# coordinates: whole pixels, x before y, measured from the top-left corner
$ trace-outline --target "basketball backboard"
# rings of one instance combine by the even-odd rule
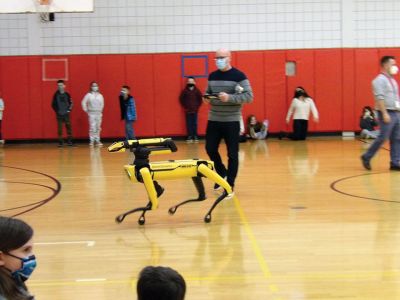
[[[47,5],[46,6],[46,12],[57,12],[55,13],[64,12],[94,12],[94,0],[0,0],[0,13],[38,13],[43,12],[43,4]]]

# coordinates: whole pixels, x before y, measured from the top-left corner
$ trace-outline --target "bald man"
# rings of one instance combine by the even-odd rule
[[[244,73],[231,66],[231,52],[226,49],[220,49],[216,51],[215,59],[217,70],[211,73],[208,78],[208,84],[206,94],[216,95],[216,97],[208,99],[204,97],[204,101],[210,104],[206,134],[206,150],[211,160],[214,162],[217,173],[222,177],[226,177],[228,182],[233,188],[238,171],[238,162],[239,142],[241,111],[243,104],[253,102],[253,93],[249,81]],[[228,157],[228,169],[223,163],[221,157],[218,151],[220,142],[223,138],[227,147]],[[220,187],[216,184],[213,189],[218,190]]]

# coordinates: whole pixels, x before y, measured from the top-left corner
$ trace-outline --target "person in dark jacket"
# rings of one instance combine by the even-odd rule
[[[187,84],[185,88],[181,93],[179,98],[181,104],[184,109],[186,114],[187,138],[187,142],[198,142],[197,125],[198,115],[198,111],[202,103],[202,94],[200,90],[196,87],[196,83],[194,77],[188,77]]]
[[[33,253],[33,229],[27,224],[21,220],[7,217],[0,216],[0,299],[13,300],[33,300],[34,298],[29,292],[25,284],[36,267],[36,259]]]
[[[59,142],[58,146],[62,148],[64,144],[62,128],[63,122],[66,128],[67,134],[67,142],[68,146],[73,146],[72,133],[70,118],[70,113],[72,109],[73,105],[71,97],[69,93],[64,90],[66,86],[64,80],[58,80],[57,83],[58,89],[53,97],[52,103],[52,107],[56,114],[57,121],[58,127],[58,136]]]
[[[364,106],[362,114],[360,118],[360,127],[362,130],[360,134],[360,138],[364,138],[366,139],[370,138],[372,139],[376,139],[379,134],[379,130],[375,130],[375,127],[378,126],[378,123],[375,116],[374,112],[370,106]]]
[[[120,97],[119,95],[121,114],[121,120],[125,120],[125,130],[126,140],[131,140],[135,139],[133,124],[137,119],[136,107],[134,98],[130,94],[130,87],[126,85],[124,85],[121,90]]]

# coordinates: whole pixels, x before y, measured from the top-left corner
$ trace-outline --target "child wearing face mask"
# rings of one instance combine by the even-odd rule
[[[5,108],[4,102],[1,96],[1,92],[0,95],[0,144],[4,145],[4,140],[2,136],[2,124],[3,112]]]
[[[315,122],[319,122],[319,115],[316,107],[313,100],[311,98],[307,93],[304,88],[299,86],[295,90],[294,98],[289,108],[286,119],[286,123],[288,124],[293,114],[293,133],[287,136],[293,140],[305,140],[307,135],[308,129],[308,123],[310,112],[312,113]]]
[[[82,109],[88,114],[89,126],[89,137],[90,141],[88,145],[93,146],[96,144],[100,147],[104,145],[101,142],[100,136],[102,120],[102,114],[104,107],[104,99],[103,95],[99,91],[99,87],[96,81],[90,84],[90,90],[85,96],[82,101]]]
[[[187,142],[189,143],[194,142],[198,142],[197,126],[198,120],[198,111],[202,103],[202,94],[200,90],[196,87],[196,83],[194,77],[188,77],[185,89],[181,93],[179,99],[181,104],[185,111],[186,115],[187,137]]]
[[[370,138],[372,139],[376,139],[379,134],[379,130],[375,130],[375,127],[378,126],[377,119],[376,121],[375,115],[371,107],[369,106],[364,106],[362,114],[360,118],[360,127],[362,130],[360,134],[360,138],[364,138],[366,139]]]
[[[119,98],[120,102],[121,116],[121,120],[125,120],[125,130],[126,140],[131,140],[135,139],[135,135],[133,127],[133,124],[137,119],[136,107],[134,98],[130,94],[130,87],[126,85],[124,85],[121,90]]]
[[[36,266],[36,259],[33,253],[33,244],[32,240],[33,236],[33,229],[27,224],[21,220],[0,216],[0,299],[15,300],[33,300],[34,298],[29,292],[24,282],[29,279]]]

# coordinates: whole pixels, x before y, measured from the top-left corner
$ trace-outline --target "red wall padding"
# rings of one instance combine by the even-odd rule
[[[85,55],[52,56],[0,57],[0,92],[5,100],[6,108],[3,125],[5,139],[49,139],[56,138],[56,122],[54,113],[51,108],[51,100],[56,88],[56,83],[52,81],[43,81],[42,58],[68,58],[68,77],[67,90],[71,93],[74,103],[72,118],[74,137],[85,139],[88,135],[87,115],[81,110],[81,101],[88,89],[91,81],[97,81],[105,98],[102,137],[122,137],[124,133],[123,123],[120,119],[118,96],[122,85],[126,84],[131,86],[131,92],[136,100],[138,119],[135,125],[135,131],[138,136],[171,136],[186,135],[184,113],[178,101],[179,94],[186,84],[186,79],[182,78],[181,56],[190,54],[169,54]],[[271,133],[289,129],[285,122],[286,113],[292,99],[294,88],[299,85],[304,86],[313,97],[320,113],[320,124],[310,124],[311,131],[325,132],[349,130],[358,131],[358,122],[362,107],[366,105],[374,105],[371,90],[371,81],[379,71],[379,58],[383,55],[394,55],[400,57],[400,49],[320,49],[298,50],[256,51],[243,51],[233,53],[233,65],[245,72],[251,82],[256,97],[251,105],[245,105],[243,111],[244,118],[253,113],[260,119],[269,119]],[[207,121],[208,107],[203,103],[199,115],[199,133],[204,134]],[[297,74],[290,78],[285,75],[285,61],[295,61],[297,65]],[[207,82],[207,78],[196,78],[198,87],[204,92]],[[201,53],[208,55],[210,71],[215,70],[213,53]]]

